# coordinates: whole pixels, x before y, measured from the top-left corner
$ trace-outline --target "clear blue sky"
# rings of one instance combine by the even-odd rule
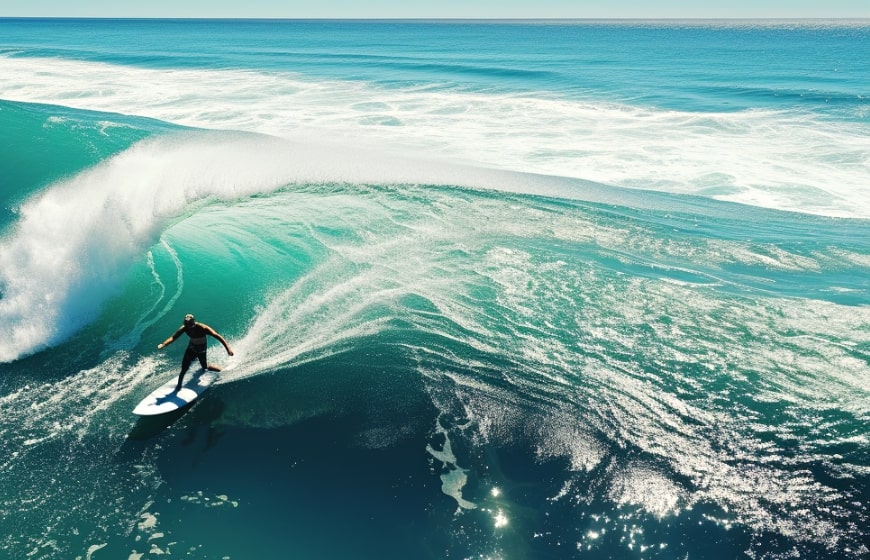
[[[136,2],[120,0],[4,0],[0,5],[0,17],[147,17],[328,18],[870,18],[870,0],[568,0],[231,0],[143,0]]]

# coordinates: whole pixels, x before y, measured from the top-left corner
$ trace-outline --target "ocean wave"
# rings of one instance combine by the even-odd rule
[[[455,85],[324,80],[287,73],[258,59],[260,71],[206,70],[216,34],[226,46],[269,45],[258,22],[125,22],[143,38],[126,61],[151,68],[11,56],[0,58],[0,95],[54,99],[55,106],[0,101],[0,143],[10,146],[0,165],[10,187],[0,193],[0,425],[0,518],[17,529],[0,536],[0,555],[141,557],[190,551],[203,556],[424,557],[434,551],[450,557],[706,556],[865,558],[867,464],[870,220],[806,215],[812,209],[863,217],[865,200],[832,200],[834,180],[852,188],[865,164],[863,126],[788,109],[702,113]],[[141,397],[177,374],[184,343],[154,350],[190,311],[222,333],[235,351],[231,357],[213,343],[208,360],[224,368],[217,383],[190,408],[162,418],[136,419],[129,413]],[[48,22],[48,28],[106,31],[86,58],[108,60],[124,38],[113,22]],[[195,38],[177,48],[184,70],[148,53],[167,35],[187,29]],[[667,56],[669,70],[707,68]],[[493,80],[540,82],[547,76],[491,76]],[[802,210],[800,215],[718,199]],[[114,110],[112,114],[75,110],[78,104]],[[323,38],[348,40],[317,24]],[[434,75],[457,75],[456,69],[431,67]],[[501,68],[500,54],[482,66]]]
[[[277,190],[288,185],[309,183],[392,184],[402,183],[467,184],[521,188],[523,178],[388,155],[332,144],[302,144],[260,135],[200,132],[183,132],[145,140],[92,168],[57,183],[26,199],[16,210],[15,220],[0,244],[0,339],[0,361],[7,362],[62,341],[95,318],[101,304],[122,285],[129,266],[157,242],[163,230],[210,200],[234,200]],[[573,185],[549,187],[551,193],[571,193]]]
[[[434,156],[456,162],[521,172],[580,178],[610,185],[696,195],[764,207],[831,216],[870,217],[866,179],[870,136],[863,120],[833,121],[801,111],[757,109],[724,113],[694,113],[605,102],[570,100],[552,93],[532,94],[455,91],[428,85],[385,87],[358,81],[314,80],[292,72],[237,70],[154,69],[58,59],[0,56],[0,97],[151,117],[172,123],[203,128],[259,132],[292,139],[341,138],[359,144]]]
[[[229,338],[236,352],[230,365],[191,423],[220,422],[222,430],[274,430],[314,419],[349,432],[353,447],[384,452],[401,443],[431,462],[422,467],[455,514],[446,518],[459,535],[477,517],[503,531],[520,522],[523,506],[553,514],[551,538],[593,548],[610,534],[613,550],[647,542],[678,544],[669,535],[646,541],[630,525],[657,531],[676,523],[735,530],[725,540],[759,533],[806,553],[856,545],[867,511],[851,504],[863,494],[829,475],[860,476],[860,429],[866,417],[866,306],[839,304],[816,295],[832,283],[850,288],[867,300],[861,269],[868,236],[859,226],[853,249],[829,220],[802,217],[798,234],[793,221],[771,211],[733,217],[733,205],[693,199],[682,207],[643,208],[587,202],[578,188],[574,198],[539,196],[534,177],[482,171],[473,184],[514,180],[517,192],[433,185],[464,175],[448,165],[398,159],[355,148],[307,145],[259,135],[194,131],[155,137],[31,198],[21,208],[20,220],[0,246],[1,272],[14,289],[0,300],[2,339],[22,344],[2,347],[6,355],[31,352],[72,333],[84,316],[105,318],[79,339],[106,350],[107,357],[73,358],[54,384],[8,392],[10,447],[21,447],[1,465],[23,486],[41,458],[81,436],[107,444],[102,419],[120,433],[137,396],[177,366],[154,352],[153,333],[177,326],[171,315],[195,306]],[[121,521],[149,511],[163,474],[147,458],[141,493],[122,503],[76,495],[75,506]],[[533,484],[500,497],[492,493],[516,471],[515,460],[526,461]],[[57,507],[54,496],[29,492],[32,516]],[[305,460],[314,460],[322,436],[306,424]],[[79,461],[46,472],[77,475],[91,463]],[[90,407],[96,409],[65,427],[62,415]],[[64,363],[83,350],[66,347],[50,358]],[[15,315],[14,308],[38,307],[38,314]],[[635,194],[634,200],[652,206],[656,198]],[[139,276],[131,278],[124,271],[138,263]],[[468,544],[475,551],[492,542]]]
[[[638,191],[615,189],[593,183],[460,166],[434,160],[423,160],[336,144],[299,143],[262,135],[192,131],[159,136],[144,141],[90,169],[50,187],[26,200],[16,211],[15,221],[0,245],[0,285],[4,297],[0,301],[0,338],[4,341],[0,358],[7,362],[63,340],[93,319],[101,304],[122,285],[127,269],[156,243],[166,228],[213,200],[234,201],[296,185],[314,184],[441,185],[565,199],[686,214],[698,212],[709,217],[730,215],[730,207],[711,205],[701,208],[692,199],[662,198]],[[709,247],[723,250],[722,262],[814,273],[823,266],[813,254],[794,255],[775,246],[763,246],[765,237],[775,240],[788,225],[767,214],[754,232],[760,246],[710,240]],[[739,226],[727,220],[716,228],[716,238]],[[575,239],[583,230],[565,230],[564,234]],[[671,244],[661,248],[671,254],[678,246]],[[626,261],[622,266],[632,269],[639,266]],[[677,281],[688,275],[679,271]],[[685,248],[690,257],[696,250]],[[861,298],[860,288],[852,297]]]

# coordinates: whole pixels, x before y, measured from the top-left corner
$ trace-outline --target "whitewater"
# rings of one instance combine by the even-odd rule
[[[0,170],[5,177],[0,222],[0,452],[1,553],[11,558],[303,557],[444,558],[860,558],[867,554],[870,342],[870,142],[866,22],[439,22],[0,20]],[[217,384],[190,410],[158,421],[137,420],[130,412],[137,401],[177,372],[181,349],[154,350],[188,311],[221,331],[237,351],[231,359],[213,344],[209,358],[226,367]]]
[[[566,100],[545,91],[502,94],[445,91],[431,85],[395,90],[363,82],[311,81],[290,72],[277,73],[252,70],[158,70],[51,58],[34,61],[7,57],[0,58],[4,98],[66,105],[87,109],[145,116],[191,127],[249,131],[322,143],[352,137],[351,144],[375,143],[384,149],[407,151],[450,161],[522,172],[580,178],[605,184],[698,195],[767,207],[835,216],[870,217],[866,154],[870,148],[866,119],[866,103],[854,122],[831,121],[801,110],[757,109],[735,112],[695,112],[653,109],[612,102]]]

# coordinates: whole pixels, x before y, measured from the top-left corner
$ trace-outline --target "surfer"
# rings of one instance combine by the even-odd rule
[[[192,362],[196,357],[204,370],[221,371],[221,368],[207,363],[207,336],[212,336],[222,343],[229,356],[234,356],[233,352],[226,340],[217,332],[207,325],[195,321],[194,315],[188,313],[184,319],[184,324],[171,336],[157,346],[159,350],[173,342],[183,334],[187,334],[190,338],[189,344],[183,356],[181,370],[175,392],[181,391],[183,379]]]

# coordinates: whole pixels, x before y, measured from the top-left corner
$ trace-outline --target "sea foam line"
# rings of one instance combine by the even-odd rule
[[[195,127],[251,131],[288,137],[345,138],[355,142],[410,150],[461,162],[507,170],[579,178],[611,185],[699,195],[765,207],[833,216],[870,218],[870,189],[865,178],[870,174],[870,131],[866,122],[831,122],[804,113],[755,110],[726,113],[690,113],[629,106],[606,102],[569,100],[547,93],[517,95],[438,91],[422,88],[388,89],[363,82],[310,80],[299,74],[245,70],[161,70],[48,58],[19,58],[0,55],[0,98],[138,115]]]

